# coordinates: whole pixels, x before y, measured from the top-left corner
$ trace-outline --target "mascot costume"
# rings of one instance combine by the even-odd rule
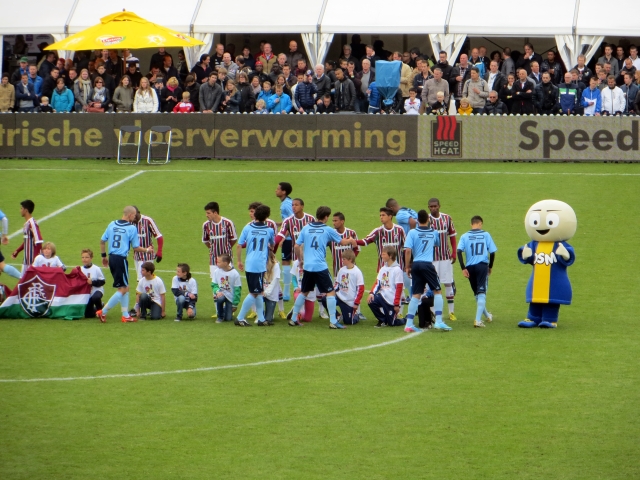
[[[566,203],[556,200],[543,200],[530,207],[525,218],[525,229],[532,241],[518,249],[518,258],[522,263],[533,265],[533,270],[526,289],[526,300],[529,304],[529,311],[526,319],[517,324],[522,328],[556,328],[560,305],[571,305],[572,295],[571,285],[567,273],[567,268],[575,262],[574,248],[566,242],[574,236],[577,226],[575,211]]]

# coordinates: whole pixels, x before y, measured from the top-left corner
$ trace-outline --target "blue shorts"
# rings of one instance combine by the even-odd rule
[[[245,272],[248,288],[248,292],[252,294],[262,294],[264,290],[263,281],[263,277],[264,273]]]
[[[431,262],[413,262],[411,269],[412,279],[412,295],[423,294],[427,284],[432,291],[437,291],[441,290],[440,281],[434,266]]]
[[[472,289],[475,295],[482,294],[486,294],[488,278],[488,263],[480,263],[473,265],[466,267],[469,274],[469,280]]]
[[[120,288],[129,286],[128,277],[128,262],[127,258],[119,255],[111,254],[109,256],[109,266],[113,279],[113,288]]]
[[[293,247],[293,243],[291,239],[285,239],[282,244],[282,260],[285,261],[291,261],[292,259]]]
[[[318,272],[312,272],[304,270],[301,285],[301,291],[304,293],[312,292],[317,285],[319,292],[325,294],[333,291],[333,283],[328,269]]]

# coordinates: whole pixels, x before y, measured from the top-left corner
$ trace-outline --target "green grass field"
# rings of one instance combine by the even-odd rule
[[[237,328],[230,324],[214,324],[212,299],[201,293],[196,322],[173,323],[174,305],[168,300],[167,320],[123,325],[112,314],[107,325],[96,321],[0,320],[0,395],[0,479],[247,478],[486,479],[627,479],[640,477],[636,453],[640,423],[635,410],[640,394],[635,303],[637,284],[636,240],[640,235],[636,214],[640,172],[637,165],[587,164],[415,163],[176,161],[164,167],[118,166],[113,161],[1,161],[2,190],[0,208],[10,217],[10,233],[22,228],[18,202],[30,197],[35,203],[37,220],[140,171],[144,173],[41,222],[43,238],[56,242],[59,257],[69,266],[80,264],[80,249],[89,247],[98,253],[100,237],[109,221],[120,217],[123,205],[134,204],[156,220],[166,240],[159,276],[169,285],[177,262],[189,262],[202,292],[208,291],[208,254],[200,239],[205,203],[218,200],[222,215],[232,219],[239,230],[248,220],[247,205],[256,199],[271,206],[274,218],[279,219],[275,187],[279,181],[289,181],[312,215],[322,203],[346,214],[346,224],[362,237],[378,225],[378,209],[390,196],[418,211],[434,195],[453,218],[460,236],[467,228],[472,215],[481,214],[498,247],[487,303],[495,321],[485,329],[473,329],[475,306],[470,288],[457,269],[456,321],[450,334],[429,332],[375,348],[359,349],[406,338],[401,328],[373,329],[373,315],[365,308],[368,320],[344,331],[333,331],[319,318],[297,330],[278,320],[273,328]],[[572,306],[562,307],[558,330],[523,330],[515,327],[528,311],[523,295],[531,270],[517,261],[516,249],[528,241],[522,221],[530,205],[543,198],[557,198],[572,205],[578,217],[578,232],[572,240],[577,260],[569,271],[574,293]],[[368,288],[375,281],[376,249],[370,246],[357,258]],[[5,380],[68,378],[115,375],[115,377],[58,381],[9,382]],[[18,235],[2,251],[7,258],[22,239]],[[0,280],[13,287],[15,280],[3,274]],[[121,376],[153,372],[159,375]]]

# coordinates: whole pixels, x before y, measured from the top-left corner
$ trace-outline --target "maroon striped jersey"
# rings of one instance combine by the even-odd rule
[[[333,259],[333,276],[337,277],[339,271],[342,267],[342,253],[348,249],[352,250],[357,253],[359,250],[357,246],[354,248],[350,245],[341,245],[337,243],[331,242],[330,247]],[[336,231],[342,239],[348,238],[357,239],[357,235],[355,231],[346,227],[343,233]]]
[[[435,247],[434,248],[434,261],[449,260],[453,259],[450,247],[450,237],[454,237],[457,235],[452,219],[448,214],[440,213],[438,219],[430,215],[430,226],[440,234],[440,245]]]
[[[35,251],[36,244],[42,244],[43,240],[36,220],[33,217],[26,221],[23,228],[24,254],[23,264],[27,266],[31,266],[36,258]]]
[[[142,214],[137,226],[140,247],[146,248],[153,245],[152,239],[163,237],[153,219]],[[134,259],[138,261],[153,261],[157,252],[151,253],[140,252],[134,251]]]
[[[378,272],[384,263],[382,260],[381,255],[383,248],[388,245],[396,247],[397,253],[397,260],[402,270],[404,271],[404,261],[403,248],[405,240],[405,234],[403,228],[395,223],[390,230],[387,229],[382,225],[373,230],[370,234],[363,239],[365,245],[376,242],[378,253]]]
[[[210,255],[210,265],[216,265],[216,261],[218,256],[225,254],[232,256],[232,242],[237,241],[237,237],[235,227],[232,221],[222,216],[220,222],[216,223],[208,220],[203,223],[203,227],[202,242],[209,245]]]
[[[278,235],[285,239],[290,236],[292,240],[292,261],[295,261],[297,258],[295,254],[295,245],[298,237],[303,227],[309,223],[315,221],[315,218],[311,214],[304,213],[303,217],[299,219],[292,215],[283,220],[281,228]]]

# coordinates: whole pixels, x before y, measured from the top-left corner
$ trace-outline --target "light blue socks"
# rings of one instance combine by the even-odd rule
[[[106,314],[109,310],[113,308],[117,305],[120,304],[123,296],[119,291],[116,291],[112,296],[107,303],[107,305],[102,309],[103,314]]]
[[[478,294],[476,298],[477,302],[476,317],[476,322],[481,322],[482,320],[482,316],[485,311],[486,301],[486,294],[480,293],[482,294]]]
[[[242,304],[242,306],[238,315],[237,316],[238,321],[243,320],[245,320],[245,318],[248,313],[251,309],[252,306],[255,305],[255,297],[254,297],[250,294],[248,294],[245,298]]]
[[[327,296],[326,299],[327,309],[330,317],[330,321],[333,325],[337,323],[336,312],[336,305],[337,303],[335,295],[330,295],[332,296]]]
[[[291,275],[291,265],[284,265],[283,268],[284,275],[283,280],[284,284],[283,293],[283,299],[288,302],[290,298],[290,289],[292,276]]]
[[[255,299],[254,303],[256,308],[257,318],[259,322],[264,322],[265,318],[264,317],[264,299],[262,295],[258,295]]]
[[[414,318],[418,310],[419,304],[419,300],[412,296],[410,302],[408,306],[408,312],[406,318],[406,327],[409,328],[414,326]]]
[[[5,265],[3,272],[15,278],[20,279],[21,275],[19,271],[14,267],[10,265]]]
[[[436,318],[436,324],[442,323],[442,317],[443,303],[443,298],[441,294],[435,294],[434,297],[434,307]]]
[[[300,293],[296,299],[295,301],[293,310],[292,315],[292,320],[294,321],[298,321],[298,315],[303,307],[306,300],[306,296],[301,293]]]

